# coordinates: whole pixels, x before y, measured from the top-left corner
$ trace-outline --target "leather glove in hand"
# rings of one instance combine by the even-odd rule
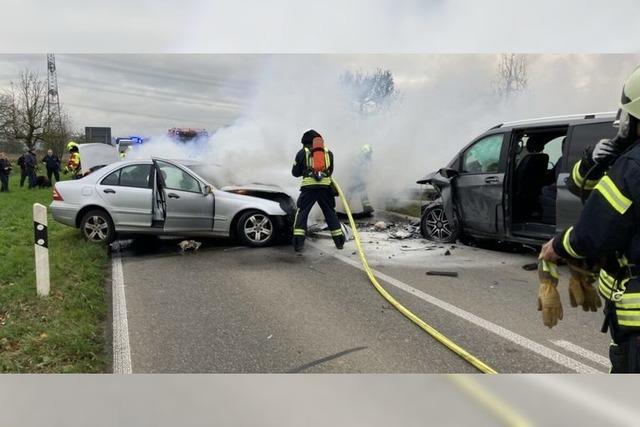
[[[538,269],[540,284],[538,294],[538,311],[542,311],[543,322],[545,326],[550,328],[556,325],[563,317],[563,310],[559,294],[557,290],[558,279],[557,266],[554,262],[540,260]]]

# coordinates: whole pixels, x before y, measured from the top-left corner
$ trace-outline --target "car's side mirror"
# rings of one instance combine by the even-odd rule
[[[206,196],[212,192],[212,190],[211,186],[207,185],[206,184],[203,188],[203,195]]]
[[[439,171],[440,174],[444,177],[449,179],[454,177],[458,175],[459,174],[457,170],[449,168],[441,168]]]

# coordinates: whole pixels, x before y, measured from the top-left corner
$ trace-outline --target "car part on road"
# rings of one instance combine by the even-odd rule
[[[392,305],[402,314],[449,349],[483,373],[497,373],[495,370],[474,356],[418,317],[399,302],[380,284],[369,266],[362,247],[358,231],[345,196],[337,181],[333,177],[333,184],[342,202],[349,219],[349,222],[353,230],[354,238],[361,263],[375,289]]]
[[[458,273],[457,272],[449,271],[435,271],[431,270],[426,272],[426,275],[433,276],[437,276],[454,277],[458,277]]]
[[[184,240],[178,243],[178,245],[181,250],[181,254],[184,255],[186,251],[190,250],[194,252],[194,253],[198,251],[202,243],[194,240]]]
[[[86,213],[82,219],[80,225],[80,229],[85,240],[94,243],[104,243],[108,244],[112,243],[115,238],[115,231],[113,223],[110,216],[104,211],[97,208]]]
[[[241,243],[253,247],[262,247],[267,246],[275,239],[278,232],[275,221],[265,213],[256,210],[253,210],[243,213],[237,223],[237,236]]]
[[[420,230],[423,237],[433,241],[445,243],[451,243],[456,241],[460,233],[458,222],[455,218],[451,223],[448,219],[443,206],[439,204],[435,204],[426,208],[422,216],[420,226]]]

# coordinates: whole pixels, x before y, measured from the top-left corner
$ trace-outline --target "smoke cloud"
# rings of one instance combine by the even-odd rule
[[[173,143],[165,138],[157,138],[141,147],[135,155],[180,158],[187,157],[221,165],[230,183],[275,183],[294,195],[299,181],[289,174],[303,132],[311,128],[320,132],[335,156],[336,178],[344,183],[350,179],[351,167],[361,146],[366,143],[373,146],[372,168],[367,180],[374,204],[391,196],[398,197],[416,186],[415,181],[427,173],[444,166],[463,146],[488,128],[505,121],[544,116],[616,110],[624,78],[640,63],[639,55],[527,55],[528,83],[525,90],[505,100],[497,97],[493,90],[499,55],[276,55],[265,60],[242,114],[233,124],[215,131],[207,142],[197,148]],[[379,113],[361,115],[339,77],[346,71],[371,71],[378,67],[391,69],[400,95],[389,107]]]

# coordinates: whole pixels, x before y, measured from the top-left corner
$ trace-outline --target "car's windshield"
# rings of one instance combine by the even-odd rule
[[[222,172],[219,166],[215,165],[201,164],[194,165],[189,165],[188,168],[204,179],[210,184],[217,188],[221,188],[221,186],[227,185],[224,180]]]

